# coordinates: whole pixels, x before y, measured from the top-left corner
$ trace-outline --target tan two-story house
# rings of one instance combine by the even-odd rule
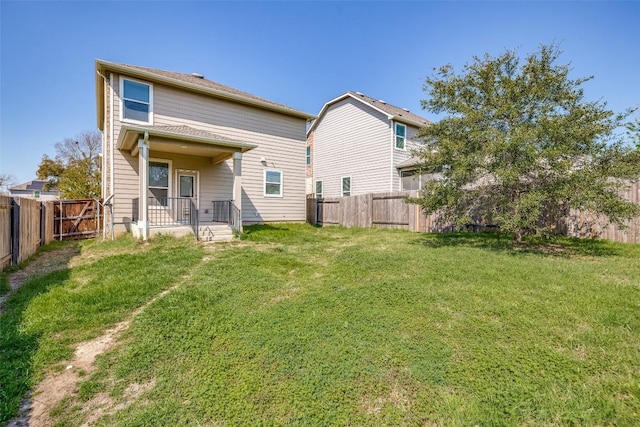
[[[105,201],[107,231],[112,227],[114,234],[129,231],[144,239],[156,232],[193,232],[207,241],[230,236],[229,228],[240,231],[243,223],[305,221],[305,155],[306,125],[314,116],[209,80],[197,73],[189,74],[96,60],[97,126],[103,132],[102,181],[102,196]]]

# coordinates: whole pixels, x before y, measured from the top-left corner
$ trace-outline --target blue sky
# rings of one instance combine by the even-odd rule
[[[54,144],[83,130],[96,130],[94,58],[189,73],[198,72],[210,79],[316,115],[325,102],[351,89],[402,107],[433,120],[438,118],[420,109],[420,100],[425,98],[422,81],[437,67],[451,62],[458,70],[475,55],[496,54],[517,47],[523,55],[537,50],[540,44],[559,43],[564,52],[559,62],[573,64],[573,77],[596,76],[583,87],[589,100],[606,100],[610,109],[617,111],[640,106],[640,2],[222,2],[20,2],[0,0],[0,173],[12,174],[19,183],[33,178],[42,154],[55,155]]]

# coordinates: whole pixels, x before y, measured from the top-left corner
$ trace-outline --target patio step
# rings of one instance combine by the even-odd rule
[[[198,227],[198,236],[201,241],[206,242],[229,241],[233,240],[234,236],[231,227],[225,224],[211,224],[209,225],[205,224]]]

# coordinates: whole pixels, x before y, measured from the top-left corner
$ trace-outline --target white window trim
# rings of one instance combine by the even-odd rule
[[[153,105],[154,95],[153,84],[145,81],[138,80],[133,78],[120,76],[120,82],[120,121],[126,123],[132,123],[149,125],[153,125],[154,119]],[[125,118],[124,117],[124,81],[126,80],[131,81],[149,86],[149,120],[148,122]]]
[[[306,150],[306,157],[305,162],[306,166],[310,166],[311,164],[311,147],[307,145]]]
[[[342,176],[340,182],[341,196],[344,197],[349,197],[347,196],[345,196],[344,191],[343,185],[344,183],[344,179],[347,178],[349,179],[349,196],[352,194],[352,190],[351,185],[352,184],[351,180],[351,176]]]
[[[176,190],[175,192],[178,198],[179,197],[180,191],[179,187],[180,183],[179,179],[180,175],[191,176],[195,175],[195,189],[196,205],[196,209],[199,209],[200,199],[200,181],[199,170],[177,169],[175,171],[175,180]]]
[[[404,124],[398,122],[394,122],[393,131],[394,138],[393,139],[393,145],[395,150],[402,151],[406,151],[407,143],[407,126]],[[404,135],[403,146],[404,147],[400,148],[397,146],[397,136],[398,138],[397,130],[397,126],[401,126],[404,127]]]
[[[321,180],[315,180],[314,183],[314,194],[316,198],[323,198],[324,189],[323,180],[319,179]],[[317,193],[317,183],[320,183],[322,188],[320,189],[323,190],[319,193]],[[317,195],[320,194],[320,196]]]
[[[270,169],[265,169],[263,173],[263,195],[264,197],[275,198],[282,198],[284,194],[283,184],[284,180],[284,174],[282,170]],[[280,193],[278,194],[267,194],[266,189],[267,180],[266,182],[267,172],[276,172],[280,174]]]
[[[171,206],[170,200],[172,196],[172,175],[173,171],[172,164],[172,160],[168,159],[156,158],[149,158],[149,163],[154,162],[163,163],[167,163],[169,167],[168,176],[167,198],[169,199],[167,205],[167,206]],[[149,206],[150,208],[157,209],[166,208],[165,206]],[[148,185],[148,190],[152,188],[165,188],[163,187],[159,187]],[[145,197],[149,197],[148,193]]]

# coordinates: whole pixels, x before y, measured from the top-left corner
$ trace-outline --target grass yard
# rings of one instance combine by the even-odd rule
[[[112,242],[84,242],[79,266],[31,280],[8,303],[0,324],[0,421],[10,418],[24,392],[72,356],[74,344],[95,337],[146,304],[119,339],[119,345],[96,359],[97,369],[83,378],[77,395],[62,402],[52,413],[59,426],[81,425],[92,413],[97,426],[176,425],[410,425],[640,425],[640,246],[565,239],[514,247],[509,239],[495,235],[425,235],[393,230],[325,228],[285,224],[247,227],[244,241],[203,247],[188,239],[160,238],[143,245],[125,237]],[[151,299],[170,287],[170,292],[150,303]]]

